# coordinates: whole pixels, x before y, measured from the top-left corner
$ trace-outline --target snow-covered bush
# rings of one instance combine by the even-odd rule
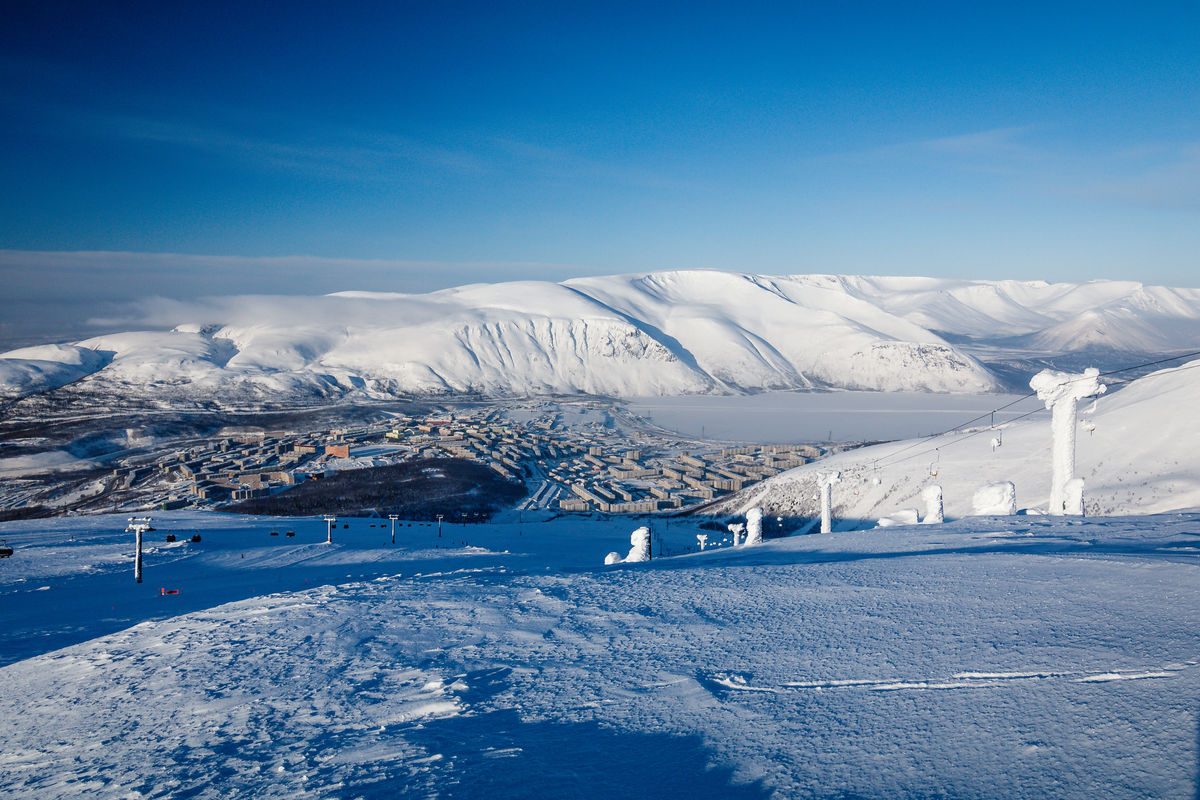
[[[604,564],[609,565],[623,563],[645,562],[650,560],[650,529],[644,526],[636,529],[630,536],[631,549],[623,560],[618,552],[611,552],[606,555]]]
[[[1011,482],[1005,481],[988,484],[976,490],[972,500],[973,515],[980,516],[1004,516],[1016,514],[1016,506],[1015,485]]]
[[[631,548],[624,561],[628,563],[650,561],[650,529],[644,526],[638,528],[630,536]]]
[[[919,523],[919,513],[917,508],[906,508],[885,516],[877,520],[877,527],[886,527],[900,525],[914,525]]]

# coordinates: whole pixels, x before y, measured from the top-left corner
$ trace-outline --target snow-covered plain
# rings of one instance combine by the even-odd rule
[[[1190,514],[1099,519],[999,518],[778,539],[755,548],[720,548],[640,564],[600,566],[605,551],[623,550],[635,522],[564,519],[471,526],[401,526],[394,547],[388,529],[355,519],[326,546],[321,520],[259,520],[210,514],[169,513],[157,518],[142,585],[134,584],[124,519],[97,517],[6,523],[0,528],[17,553],[1,563],[0,794],[7,797],[887,797],[1193,797],[1197,792],[1200,709],[1200,634],[1193,621],[1200,599],[1200,516]],[[694,522],[654,523],[672,550],[694,540]],[[163,543],[166,530],[202,533],[201,543]]]
[[[1093,350],[1110,354],[1179,352],[1200,347],[1200,290],[1150,287],[1128,282],[1098,281],[1081,284],[814,275],[776,276],[694,270],[575,279],[559,283],[530,281],[466,286],[422,295],[346,292],[321,297],[235,296],[188,303],[161,300],[145,303],[136,315],[148,324],[173,330],[134,331],[0,354],[0,396],[18,397],[69,384],[72,396],[125,395],[182,402],[213,398],[231,404],[279,400],[469,393],[500,395],[589,394],[622,397],[720,394],[820,388],[963,393],[997,392],[1030,359]]]

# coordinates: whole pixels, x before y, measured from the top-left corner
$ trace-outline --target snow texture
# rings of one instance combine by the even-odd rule
[[[1131,798],[1196,796],[1200,716],[1200,636],[1192,619],[1200,601],[1200,516],[971,518],[939,525],[775,539],[755,548],[721,547],[629,568],[593,569],[596,545],[625,538],[619,522],[573,520],[448,527],[438,550],[435,525],[406,527],[400,544],[358,519],[329,546],[320,519],[260,520],[211,514],[166,514],[154,517],[159,533],[197,529],[203,543],[148,541],[145,585],[133,583],[124,519],[101,517],[6,523],[0,529],[17,553],[0,565],[0,604],[11,610],[0,633],[0,795],[17,800],[73,797],[488,798],[556,797],[823,798]],[[675,519],[667,543],[693,541],[699,529]],[[296,538],[268,537],[267,528],[287,524]]]

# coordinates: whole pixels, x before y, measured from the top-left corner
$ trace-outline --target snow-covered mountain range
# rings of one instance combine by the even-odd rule
[[[118,333],[71,343],[28,347],[0,355],[0,396],[19,397],[74,383],[72,391],[244,399],[473,393],[500,395],[583,393],[623,397],[820,388],[976,393],[1000,390],[1031,361],[1087,351],[1128,354],[1177,352],[1200,346],[1200,290],[1152,287],[1130,282],[1096,281],[1082,284],[818,275],[776,276],[695,270],[574,279],[566,281],[477,284],[420,295],[348,292],[317,297],[237,296],[186,303],[160,301],[145,308],[145,318],[167,330]]]

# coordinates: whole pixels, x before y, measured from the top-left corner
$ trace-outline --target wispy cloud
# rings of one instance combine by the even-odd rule
[[[1162,145],[1146,146],[1135,152],[1125,152],[1119,162],[1120,172],[1095,182],[1085,189],[1088,193],[1101,198],[1132,204],[1157,208],[1200,210],[1200,143],[1193,142],[1180,145]]]
[[[994,128],[945,136],[891,143],[860,150],[844,151],[806,159],[810,162],[849,165],[919,164],[955,170],[977,172],[1007,172],[1046,158],[1047,154],[1030,142],[1031,137],[1039,130],[1036,126],[1025,125]]]
[[[1049,127],[1024,125],[1003,127],[892,144],[809,159],[808,163],[824,163],[844,168],[915,167],[965,173],[1004,176],[1028,193],[1091,201],[1179,210],[1200,208],[1200,142],[1135,142],[1107,147],[1047,137]]]
[[[229,157],[254,167],[354,181],[389,181],[419,168],[466,174],[487,172],[493,165],[478,153],[431,144],[391,133],[292,124],[293,138],[273,138],[243,133],[232,127],[200,124],[186,120],[101,112],[71,110],[60,112],[60,131],[80,136],[99,136],[114,140],[155,143]]]
[[[509,138],[493,139],[494,147],[508,158],[511,164],[522,169],[531,170],[545,177],[556,180],[584,180],[598,183],[647,189],[698,189],[701,184],[693,180],[666,176],[660,171],[622,162],[587,157],[571,149],[560,145],[550,146]]]
[[[280,119],[238,109],[213,109],[202,123],[191,117],[120,113],[90,109],[60,107],[42,111],[44,127],[58,136],[161,145],[225,158],[253,169],[320,177],[349,182],[384,183],[400,180],[436,179],[442,176],[486,177],[518,174],[550,181],[576,181],[643,188],[685,188],[692,183],[667,176],[660,171],[614,158],[593,158],[560,144],[547,144],[478,132],[446,133],[444,141],[430,141],[386,131],[336,127],[288,119]],[[283,131],[287,134],[261,135],[261,130]]]
[[[1037,129],[1033,126],[1010,126],[918,141],[898,147],[934,153],[939,153],[970,158],[1008,158],[1033,156],[1038,152],[1028,144],[1027,137]]]

